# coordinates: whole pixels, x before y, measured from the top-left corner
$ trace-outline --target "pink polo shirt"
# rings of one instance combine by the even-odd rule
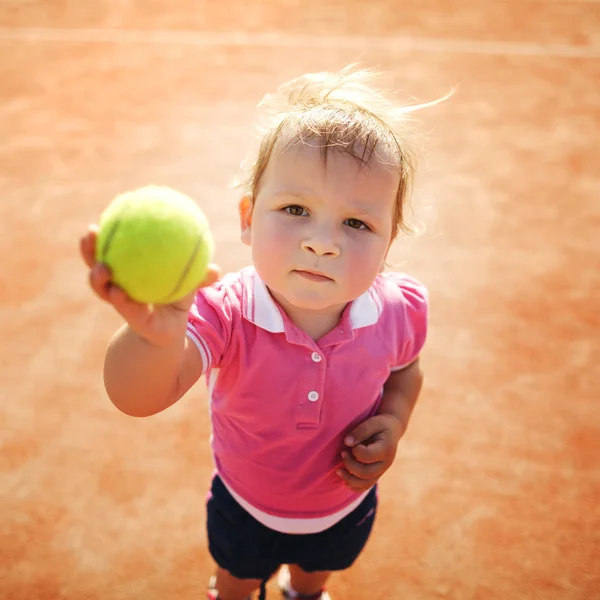
[[[357,506],[365,495],[351,491],[336,473],[342,462],[343,439],[354,427],[376,412],[381,399],[383,385],[392,371],[405,367],[416,359],[425,341],[427,326],[427,290],[407,274],[381,273],[368,291],[345,308],[338,326],[316,342],[294,325],[272,297],[254,269],[250,266],[237,273],[229,274],[217,283],[198,292],[189,314],[188,335],[201,354],[208,385],[212,428],[211,442],[216,469],[229,491],[256,518],[271,528],[290,533],[309,533],[323,530],[337,522]]]

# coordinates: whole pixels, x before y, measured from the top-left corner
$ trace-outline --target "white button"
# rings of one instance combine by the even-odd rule
[[[318,392],[314,391],[311,391],[308,395],[308,397],[309,401],[314,402],[318,400],[319,399],[319,395]]]
[[[322,358],[320,354],[316,352],[313,352],[311,356],[311,357],[313,361],[318,363],[319,362],[323,359]]]

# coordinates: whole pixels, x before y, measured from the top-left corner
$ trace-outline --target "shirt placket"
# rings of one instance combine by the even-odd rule
[[[314,428],[319,426],[324,397],[325,377],[327,362],[325,355],[322,351],[309,350],[304,362],[302,380],[297,418],[297,428]]]

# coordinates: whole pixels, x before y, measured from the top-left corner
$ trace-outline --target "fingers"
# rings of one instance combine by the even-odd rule
[[[383,465],[381,461],[376,463],[368,464],[364,464],[358,461],[348,452],[344,451],[342,454],[342,458],[344,465],[344,467],[348,473],[361,479],[369,479],[376,478],[381,474]]]
[[[124,319],[132,325],[143,323],[149,317],[151,310],[149,305],[137,302],[132,299],[119,287],[112,282],[110,269],[105,265],[101,263],[97,263],[90,269],[90,284],[95,293],[102,299],[111,304]]]
[[[150,305],[137,302],[132,299],[120,288],[114,284],[110,284],[108,291],[108,300],[119,314],[122,316],[132,329],[137,330],[143,330],[145,325],[147,325],[151,317],[153,309]]]
[[[376,439],[374,442],[368,445],[364,444],[360,444],[353,447],[351,451],[356,460],[362,463],[369,464],[376,463],[385,460],[386,456],[386,445],[383,439]]]
[[[343,450],[342,455],[343,467],[338,469],[337,473],[353,491],[363,491],[368,489],[377,482],[393,461],[393,457],[386,448],[384,441],[380,440],[369,446],[361,444],[352,448],[351,450]]]
[[[362,477],[355,474],[348,470],[349,469],[345,466],[337,470],[338,476],[343,479],[347,486],[354,491],[358,492],[365,491],[374,485],[378,480],[380,476],[379,472],[371,475]],[[346,466],[346,461],[343,462]]]
[[[138,326],[147,321],[151,313],[151,307],[146,304],[139,303],[133,300],[120,288],[112,282],[110,269],[105,265],[101,263],[96,263],[90,268],[89,279],[90,285],[95,293],[103,300],[111,304],[120,315],[133,327]]]
[[[203,281],[199,287],[206,287],[211,285],[215,283],[219,280],[221,276],[221,272],[219,266],[213,263],[210,263],[207,268],[207,272]]]
[[[345,482],[348,487],[353,491],[357,492],[361,492],[365,491],[371,487],[376,483],[376,479],[374,482],[363,480],[350,474],[344,470],[339,470],[338,474]]]
[[[96,263],[96,243],[98,231],[98,225],[90,225],[87,232],[80,240],[80,252],[85,263],[91,269]]]
[[[108,302],[110,302],[109,296],[110,288],[114,287],[111,281],[111,275],[110,271],[106,265],[99,263],[92,263],[89,274],[89,282],[92,289],[100,298]]]
[[[115,292],[111,289],[115,286],[111,282],[111,275],[110,270],[107,266],[96,261],[96,247],[98,228],[96,225],[90,225],[86,234],[80,240],[80,253],[86,265],[90,268],[89,277],[89,282],[92,289],[100,298],[111,303],[111,298]]]
[[[367,419],[355,427],[345,438],[345,444],[348,446],[354,446],[361,443],[372,443],[374,437],[382,433],[385,429],[385,418],[380,415],[375,415]]]

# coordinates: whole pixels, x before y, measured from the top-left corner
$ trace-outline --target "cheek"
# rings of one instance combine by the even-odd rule
[[[385,253],[387,248],[386,244],[374,240],[372,243],[353,244],[346,248],[347,258],[345,262],[345,268],[348,274],[358,283],[358,280],[367,279],[374,279],[380,271],[382,265],[385,258]]]
[[[291,245],[293,237],[293,230],[285,219],[279,219],[274,216],[270,216],[262,219],[258,227],[255,228],[255,242],[271,246],[276,245]]]
[[[357,255],[346,265],[352,275],[357,279],[370,278],[374,278],[379,271],[380,263],[373,261],[368,261],[364,259],[364,255]]]
[[[293,251],[295,244],[296,236],[292,227],[289,227],[286,220],[271,218],[264,218],[253,226],[252,233],[252,244],[255,256],[259,260],[266,261],[271,264],[275,264],[280,262]]]
[[[351,255],[353,261],[359,260],[366,268],[373,264],[379,265],[384,258],[387,249],[387,245],[384,240],[377,237],[372,237],[369,239],[362,239],[347,245],[345,249],[348,254]]]

